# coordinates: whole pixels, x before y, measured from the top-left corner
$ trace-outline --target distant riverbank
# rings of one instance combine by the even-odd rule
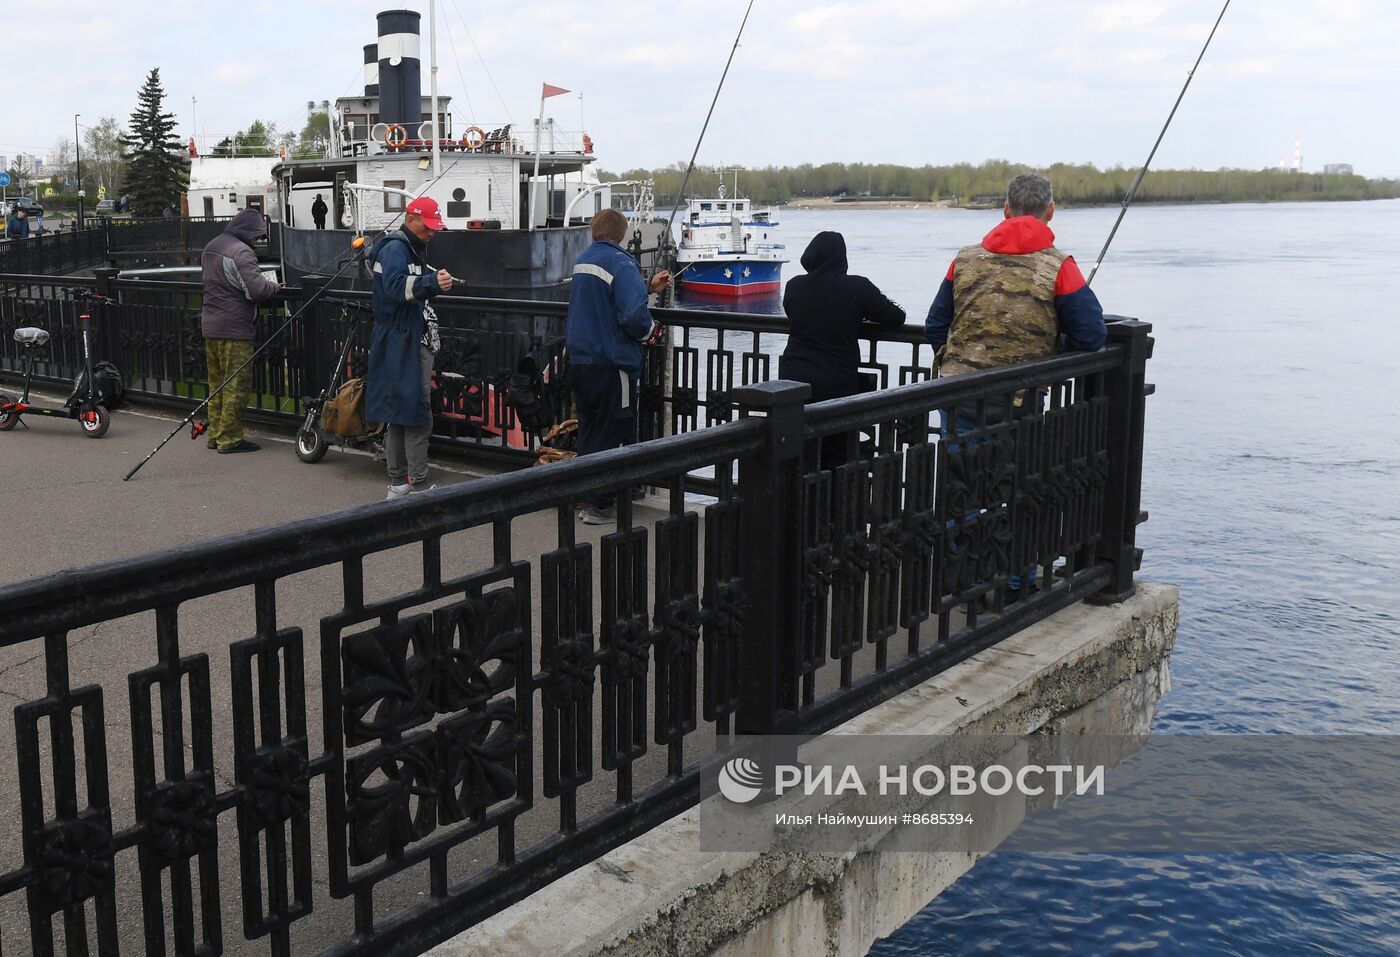
[[[948,201],[930,202],[901,198],[883,199],[871,197],[858,200],[836,200],[829,198],[808,198],[794,199],[781,207],[786,209],[867,211],[874,210],[919,210],[932,211],[981,210],[997,208],[994,204],[956,205]],[[1291,197],[1286,199],[1191,200],[1187,199],[1169,200],[1135,200],[1135,205],[1176,206],[1232,205],[1308,202],[1368,202],[1377,200],[1365,197],[1340,198],[1328,197],[1305,198]],[[1083,209],[1115,207],[1120,203],[1097,203],[1065,202],[1057,200],[1057,207],[1064,209],[1076,208]]]
[[[737,170],[698,167],[684,187],[691,198],[715,197],[722,182],[732,193],[737,178],[738,195],[752,199],[755,204],[806,208],[897,209],[999,208],[1009,180],[1020,173],[1039,171],[1051,178],[1059,205],[1086,208],[1117,206],[1135,183],[1139,170],[1117,167],[1102,170],[1090,165],[1056,164],[1041,168],[995,160],[977,164],[912,167],[883,164],[829,164]],[[1179,205],[1385,199],[1400,198],[1400,179],[1369,179],[1338,165],[1333,172],[1294,172],[1276,169],[1152,170],[1139,183],[1135,201],[1145,204]],[[683,167],[649,170],[628,170],[620,175],[601,173],[603,179],[652,180],[658,206],[668,206],[682,186]]]

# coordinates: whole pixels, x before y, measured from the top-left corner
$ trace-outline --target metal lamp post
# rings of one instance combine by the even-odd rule
[[[76,175],[78,190],[77,225],[78,229],[82,229],[84,225],[84,191],[82,187],[81,162],[81,151],[78,120],[81,114],[75,114],[74,122],[75,138]]]

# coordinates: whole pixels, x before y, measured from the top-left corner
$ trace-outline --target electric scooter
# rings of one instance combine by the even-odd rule
[[[56,407],[34,404],[29,401],[36,352],[50,341],[50,332],[36,327],[22,327],[15,330],[13,339],[25,350],[26,360],[23,394],[17,399],[0,392],[0,431],[9,431],[19,424],[23,415],[37,415],[78,420],[84,434],[92,438],[99,438],[106,434],[110,425],[111,417],[103,395],[99,392],[93,370],[90,340],[90,314],[85,307],[80,316],[84,367],[72,394],[63,406]],[[115,301],[87,291],[75,293],[81,301],[109,304]]]

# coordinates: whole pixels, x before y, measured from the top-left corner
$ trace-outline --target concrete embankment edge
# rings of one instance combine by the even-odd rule
[[[977,862],[980,852],[895,853],[801,854],[701,851],[698,807],[637,838],[430,952],[433,957],[499,957],[503,955],[558,955],[562,957],[739,957],[781,955],[863,956],[875,940],[893,933]],[[1140,584],[1135,598],[1116,606],[1075,605],[833,730],[834,734],[913,735],[1130,734],[1144,731],[1154,704],[1169,688],[1168,660],[1177,634],[1179,592],[1175,586]],[[1006,835],[1014,831],[1022,815],[998,823]]]

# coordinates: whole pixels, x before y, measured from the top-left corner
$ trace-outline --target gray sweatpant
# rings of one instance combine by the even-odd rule
[[[428,475],[428,449],[433,425],[431,421],[421,426],[410,426],[391,424],[386,425],[385,444],[388,477],[391,485],[402,485],[409,481],[416,485],[425,483]],[[421,358],[422,392],[425,406],[430,406],[431,384],[431,374],[433,366],[433,354],[428,348],[420,346]]]

